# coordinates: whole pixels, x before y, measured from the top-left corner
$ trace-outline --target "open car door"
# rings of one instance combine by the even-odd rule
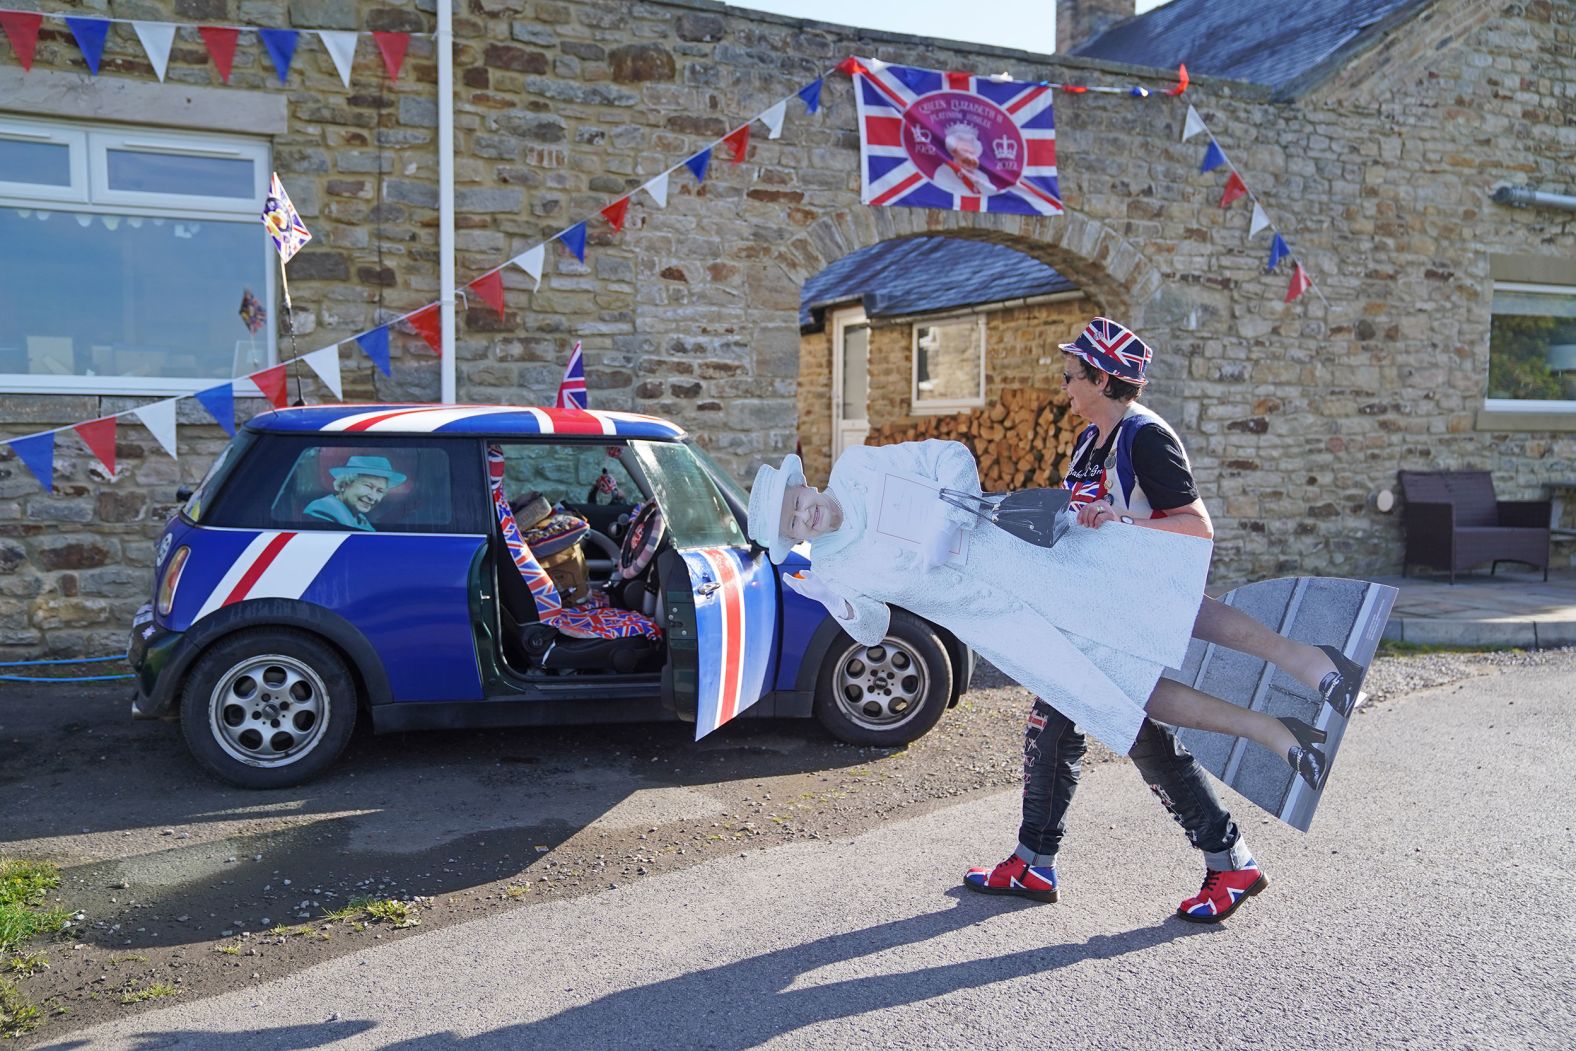
[[[765,553],[754,551],[732,511],[691,449],[679,443],[632,441],[628,443],[665,518],[673,548],[659,559],[658,568],[664,594],[664,623],[669,655],[663,678],[665,698],[680,718],[695,721],[697,741],[760,700],[768,682],[774,682],[778,599],[775,573]]]

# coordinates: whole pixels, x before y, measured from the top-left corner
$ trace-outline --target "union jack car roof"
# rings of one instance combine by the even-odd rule
[[[265,432],[358,432],[382,434],[427,434],[432,433],[519,436],[555,435],[592,437],[603,436],[674,441],[686,435],[682,427],[661,418],[630,412],[491,405],[425,404],[339,404],[290,408],[263,413],[246,422],[249,430]]]

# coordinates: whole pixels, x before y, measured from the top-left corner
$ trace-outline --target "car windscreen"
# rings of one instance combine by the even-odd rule
[[[629,445],[650,485],[666,520],[676,547],[683,549],[703,547],[749,546],[735,517],[706,470],[688,446],[676,443],[631,441]]]

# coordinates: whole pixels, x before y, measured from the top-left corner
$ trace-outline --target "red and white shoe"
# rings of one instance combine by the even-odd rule
[[[964,876],[964,886],[979,893],[1018,896],[1052,904],[1058,901],[1056,873],[1053,867],[1028,865],[1022,858],[1015,854],[992,868],[972,868]]]
[[[1269,885],[1269,881],[1250,857],[1242,868],[1220,871],[1208,869],[1199,893],[1181,902],[1176,915],[1184,921],[1199,923],[1217,923],[1229,916],[1248,898],[1259,893]]]

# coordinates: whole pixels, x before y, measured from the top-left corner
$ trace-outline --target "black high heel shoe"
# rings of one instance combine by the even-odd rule
[[[1299,719],[1282,716],[1279,720],[1300,742],[1288,750],[1287,761],[1296,772],[1315,791],[1321,790],[1328,773],[1329,759],[1316,745],[1324,742],[1327,737],[1326,731],[1318,729]]]
[[[1322,699],[1344,718],[1349,717],[1356,704],[1367,669],[1348,658],[1342,651],[1330,645],[1318,645],[1319,649],[1330,659],[1336,670],[1326,675],[1319,684],[1319,693]]]

